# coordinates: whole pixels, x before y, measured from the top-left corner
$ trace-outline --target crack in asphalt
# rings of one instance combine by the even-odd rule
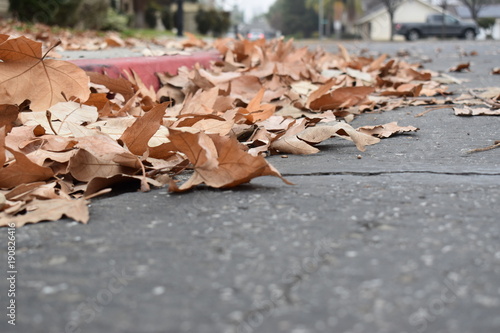
[[[450,172],[428,171],[422,171],[410,170],[408,171],[386,171],[366,172],[348,171],[326,172],[299,173],[282,173],[283,178],[284,177],[315,176],[341,176],[345,175],[356,176],[375,176],[397,174],[425,174],[440,175],[463,176],[500,176],[500,173],[496,172],[489,173],[481,172]]]

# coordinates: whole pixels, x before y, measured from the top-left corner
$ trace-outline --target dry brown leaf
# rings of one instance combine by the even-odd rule
[[[17,120],[19,112],[19,107],[15,105],[6,104],[2,104],[1,106],[0,104],[0,128],[5,126],[5,129],[6,133],[10,132],[13,126],[15,121]]]
[[[262,87],[255,97],[249,103],[246,108],[241,108],[238,112],[242,114],[248,120],[253,123],[267,119],[273,115],[275,111],[276,107],[275,105],[267,104],[261,104],[264,95],[265,89]]]
[[[417,85],[408,83],[409,84],[403,84],[399,86],[396,90],[387,90],[380,93],[381,96],[387,96],[408,97],[416,97],[420,96],[423,86],[422,84]]]
[[[193,165],[195,171],[191,178],[179,187],[172,181],[169,187],[169,191],[177,192],[188,190],[195,186],[203,183],[209,186],[217,188],[224,188],[233,187],[248,182],[254,178],[266,175],[280,177],[284,182],[289,183],[261,156],[253,156],[241,149],[240,144],[236,139],[217,135],[208,135],[204,133],[197,133],[195,134],[173,130],[172,129],[169,138],[178,150],[186,154]]]
[[[375,136],[379,138],[387,138],[396,134],[399,134],[407,132],[415,132],[420,129],[412,126],[402,127],[397,125],[397,122],[392,122],[387,124],[372,126],[364,126],[357,128],[357,131],[368,135]]]
[[[216,102],[219,95],[218,88],[215,87],[207,91],[199,90],[190,98],[186,98],[181,114],[208,114],[213,113],[213,107]]]
[[[123,188],[125,184],[127,189],[129,191],[143,190],[143,182],[145,181],[151,184],[151,185],[159,187],[163,185],[163,184],[157,182],[152,179],[146,178],[146,179],[142,176],[138,176],[122,174],[117,174],[112,176],[106,177],[96,177],[89,181],[86,187],[84,194],[85,198],[91,196],[99,192],[104,189],[119,185]]]
[[[332,87],[336,84],[336,79],[332,78],[319,87],[318,89],[309,94],[309,95],[306,102],[306,107],[309,108],[311,103],[315,101],[323,96],[329,92]],[[307,83],[309,86],[310,88],[310,83]]]
[[[2,193],[6,198],[4,213],[11,218],[26,211],[26,202],[39,199],[63,199],[81,197],[82,190],[89,198],[120,182],[132,182],[134,189],[148,190],[150,185],[158,186],[171,182],[170,191],[184,191],[200,184],[220,188],[235,186],[262,175],[282,176],[261,157],[268,151],[288,153],[309,154],[319,152],[314,146],[331,137],[339,137],[353,141],[360,150],[381,139],[357,131],[345,123],[322,125],[340,116],[349,121],[362,112],[388,110],[409,105],[442,105],[446,100],[436,98],[422,99],[418,95],[444,95],[447,89],[431,79],[434,74],[417,70],[417,66],[382,55],[375,60],[350,54],[340,45],[338,54],[331,54],[319,49],[313,52],[306,47],[296,49],[291,41],[276,40],[272,42],[225,39],[214,43],[224,57],[211,68],[180,68],[176,76],[158,74],[164,87],[156,93],[144,85],[134,72],[128,79],[112,79],[103,74],[90,73],[92,94],[87,100],[80,98],[76,102],[97,107],[88,112],[83,111],[87,106],[64,110],[53,108],[50,114],[28,112],[29,100],[18,107],[5,101],[5,110],[0,116],[0,125],[14,126],[7,136],[4,129],[0,136],[0,156],[4,172],[23,159],[30,163],[28,169],[34,166],[49,167],[52,172],[46,182],[25,183]],[[80,45],[63,40],[64,47],[77,49],[86,47],[99,49],[106,46],[105,39],[94,40],[82,38]],[[188,181],[178,187],[168,176],[192,167],[194,172]],[[411,129],[407,127],[387,128],[374,128],[370,134],[384,136]],[[17,57],[2,50],[10,37],[0,35],[0,56]],[[185,46],[204,45],[200,39],[190,36]],[[487,99],[492,109],[499,99],[497,94]],[[175,104],[166,110],[157,101]],[[47,135],[53,129],[59,134],[71,136]],[[169,42],[182,48],[182,42]],[[45,62],[40,53],[39,61]],[[56,175],[68,175],[60,179]]]
[[[122,166],[137,170],[141,169],[142,165],[138,157],[120,145],[114,140],[106,134],[97,131],[93,136],[87,136],[78,138],[78,142],[75,147],[85,150],[100,160],[107,161],[112,161]]]
[[[145,114],[145,115],[139,118],[129,127],[125,130],[120,139],[130,151],[134,154],[141,156],[148,150],[148,143],[151,138],[159,129],[164,115],[169,103],[164,103],[156,106]]]
[[[365,151],[367,145],[371,145],[379,142],[380,140],[365,134],[358,132],[348,124],[340,122],[332,126],[321,126],[309,127],[298,133],[293,135],[286,135],[271,144],[271,148],[281,153],[302,154],[313,154],[319,152],[319,150],[312,146],[320,143],[332,137],[339,137],[353,141],[358,149],[361,151]]]
[[[271,149],[277,153],[287,153],[301,155],[306,155],[315,154],[321,151],[317,148],[300,139],[295,135],[291,136],[286,136],[279,139],[271,143],[270,149]]]
[[[122,174],[133,174],[138,170],[124,166],[112,160],[108,160],[98,157],[83,149],[80,149],[77,153],[72,156],[69,162],[69,173],[76,179],[83,182],[88,182],[97,177],[104,178]]]
[[[4,212],[0,213],[0,227],[9,225],[11,223],[15,223],[16,227],[21,227],[29,223],[36,223],[44,221],[56,221],[65,216],[82,223],[86,224],[89,220],[88,201],[83,199],[76,199],[72,200],[62,199],[38,200],[36,199],[25,205],[26,213],[15,216],[11,216]]]
[[[103,85],[107,88],[112,92],[121,94],[125,99],[126,102],[133,97],[135,93],[133,86],[131,82],[125,79],[121,78],[112,78],[106,75],[100,73],[94,72],[85,72],[89,77],[91,82],[98,84]]]
[[[0,169],[0,188],[9,189],[13,188],[16,186],[26,183],[41,181],[49,179],[54,175],[53,170],[49,168],[38,165],[33,162],[27,157],[23,153],[7,148],[8,151],[13,154],[15,161],[7,166]]]
[[[322,96],[315,100],[310,102],[309,107],[313,110],[321,110],[319,111],[334,110],[340,108],[345,108],[353,106],[358,105],[365,101],[367,96],[376,90],[372,87],[342,87],[335,90]]]
[[[455,107],[453,108],[456,116],[481,116],[483,115],[486,116],[496,116],[500,115],[500,110],[498,109],[482,108],[471,108],[467,106],[463,107],[465,108],[459,108]]]
[[[469,62],[467,63],[462,63],[449,69],[449,72],[458,72],[469,71],[470,73],[470,64]]]
[[[26,99],[31,100],[31,109],[35,111],[44,111],[51,106],[68,98],[75,97],[83,101],[87,100],[90,93],[89,86],[89,78],[82,69],[71,63],[58,60],[44,59],[42,52],[42,44],[22,36],[17,38],[9,39],[0,44],[0,67],[0,96],[3,103],[10,104],[20,104]]]

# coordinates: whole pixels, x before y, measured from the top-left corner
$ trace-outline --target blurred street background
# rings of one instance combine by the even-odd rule
[[[389,40],[402,40],[403,36],[394,36],[392,29],[393,23],[410,22],[425,22],[428,15],[445,13],[465,22],[475,22],[480,29],[476,39],[500,39],[500,0],[256,0],[252,1],[238,0],[0,0],[0,17],[17,19],[23,21],[68,27],[76,29],[116,30],[126,33],[133,29],[149,30],[149,34],[171,34],[181,36],[186,32],[204,36],[220,37],[241,35],[249,39],[272,38],[282,36],[300,38],[356,39],[380,41]]]

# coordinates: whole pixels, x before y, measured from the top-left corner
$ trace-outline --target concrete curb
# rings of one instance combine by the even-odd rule
[[[159,80],[155,73],[160,72],[167,72],[170,74],[177,74],[178,69],[183,66],[190,68],[198,64],[203,67],[207,67],[214,61],[220,60],[220,54],[215,51],[205,51],[203,52],[197,52],[190,55],[159,56],[153,57],[129,57],[102,59],[84,59],[68,60],[86,71],[90,71],[108,74],[111,77],[116,78],[124,75],[124,71],[133,71],[137,73],[147,87],[151,86],[157,91],[160,86]]]

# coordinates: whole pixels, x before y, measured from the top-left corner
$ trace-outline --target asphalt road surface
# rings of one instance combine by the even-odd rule
[[[26,226],[17,230],[16,327],[8,325],[7,292],[11,283],[6,279],[0,280],[1,307],[4,312],[0,324],[0,332],[61,333],[66,332],[175,333],[181,332],[344,333],[500,333],[500,149],[470,154],[469,150],[488,146],[500,138],[500,117],[456,117],[450,109],[436,110],[418,118],[424,107],[409,107],[383,113],[364,114],[354,121],[353,126],[381,124],[392,121],[421,128],[417,133],[387,139],[361,153],[348,141],[330,140],[322,144],[320,153],[312,156],[270,157],[270,161],[296,186],[289,186],[274,178],[259,178],[246,185],[227,191],[202,189],[180,195],[168,194],[166,189],[157,189],[147,193],[125,193],[92,200],[90,224],[84,225],[68,220]],[[500,87],[500,76],[489,75],[491,68],[500,66],[500,43],[426,40],[413,43],[343,43],[351,52],[406,54],[408,61],[422,61],[425,68],[444,71],[461,62],[470,62],[472,71],[453,75],[469,82],[449,87],[458,94],[470,88]],[[0,241],[6,251],[7,229],[0,229]],[[325,48],[336,52],[336,43],[322,42]],[[6,266],[7,254],[0,259],[2,269]],[[478,56],[467,56],[472,50]]]

